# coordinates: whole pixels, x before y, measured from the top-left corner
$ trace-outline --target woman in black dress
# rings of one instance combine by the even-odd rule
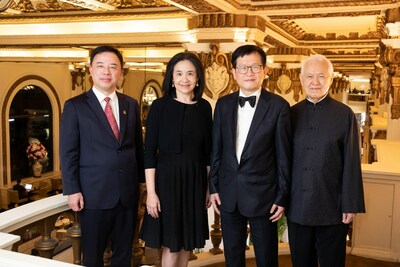
[[[142,228],[141,239],[145,241],[147,247],[158,248],[163,247],[162,260],[162,267],[174,267],[187,266],[190,253],[193,249],[204,247],[209,232],[207,214],[207,209],[210,205],[208,198],[208,182],[209,160],[211,141],[212,112],[210,104],[202,98],[203,88],[205,82],[204,73],[201,62],[196,55],[187,52],[177,54],[169,61],[163,83],[164,96],[152,103],[146,122],[145,155],[145,169],[147,192],[146,213]]]

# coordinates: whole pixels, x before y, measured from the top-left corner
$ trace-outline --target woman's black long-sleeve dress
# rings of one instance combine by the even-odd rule
[[[173,253],[182,249],[187,250],[204,247],[209,232],[206,205],[206,192],[208,185],[207,170],[206,168],[209,164],[211,124],[211,108],[208,102],[202,99],[195,104],[184,104],[167,96],[153,102],[147,120],[145,151],[145,168],[156,168],[156,191],[161,203],[161,212],[159,218],[155,219],[146,213],[142,227],[141,238],[147,247],[160,248],[161,246],[168,247]]]

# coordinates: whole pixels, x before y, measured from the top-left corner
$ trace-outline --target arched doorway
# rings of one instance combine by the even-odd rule
[[[18,176],[19,178],[33,176],[31,166],[33,163],[32,159],[28,159],[26,150],[30,140],[38,140],[45,148],[47,152],[47,157],[39,159],[41,161],[43,168],[42,172],[46,172],[53,171],[53,155],[54,151],[53,146],[53,113],[51,104],[49,98],[43,89],[35,85],[26,85],[15,94],[11,104],[9,114],[10,157],[11,177],[11,181],[16,180]]]

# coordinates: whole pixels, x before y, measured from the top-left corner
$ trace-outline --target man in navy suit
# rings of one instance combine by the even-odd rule
[[[68,195],[68,204],[73,211],[79,212],[81,225],[82,237],[83,265],[90,267],[103,267],[103,255],[110,239],[112,253],[111,266],[124,267],[130,267],[131,263],[134,232],[137,214],[138,196],[138,182],[144,181],[142,134],[139,107],[137,101],[125,95],[116,92],[116,87],[123,74],[123,59],[121,53],[115,48],[108,46],[100,46],[93,50],[90,56],[90,74],[93,80],[93,88],[87,92],[65,102],[60,128],[60,153],[64,195]],[[109,109],[108,116],[113,118],[113,124],[108,121],[105,110]]]
[[[221,215],[221,221],[223,236],[226,266],[244,267],[247,231],[247,224],[249,223],[256,258],[257,266],[278,267],[278,251],[277,222],[284,212],[290,190],[290,165],[291,159],[290,150],[291,130],[289,110],[289,104],[282,98],[263,89],[262,84],[267,74],[266,55],[262,49],[254,45],[245,45],[236,49],[232,55],[232,73],[241,90],[219,99],[215,108],[213,128],[210,181],[210,200],[215,211]]]

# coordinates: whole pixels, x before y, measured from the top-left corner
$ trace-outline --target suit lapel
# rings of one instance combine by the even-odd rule
[[[123,140],[125,133],[127,123],[127,119],[128,109],[129,107],[127,102],[125,98],[120,95],[122,94],[117,93],[119,105],[119,112],[120,130],[120,142]]]
[[[246,150],[254,136],[257,131],[257,130],[261,123],[264,119],[270,107],[269,108],[268,102],[270,98],[270,97],[267,92],[263,88],[261,91],[260,98],[257,105],[249,131],[246,140],[243,150],[243,152]]]
[[[232,98],[230,100],[231,102],[227,105],[232,109],[226,114],[231,114],[230,119],[231,132],[232,140],[233,143],[232,144],[233,147],[236,147],[237,132],[237,128],[238,104],[238,99],[239,93],[238,91],[232,94]],[[235,157],[236,159],[236,155],[235,153]]]

